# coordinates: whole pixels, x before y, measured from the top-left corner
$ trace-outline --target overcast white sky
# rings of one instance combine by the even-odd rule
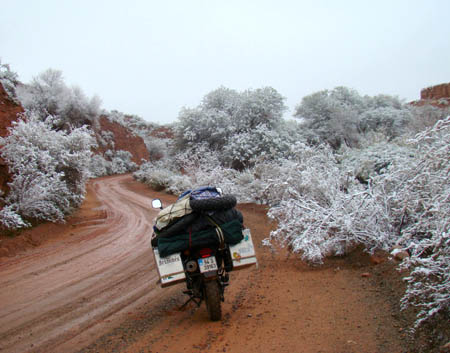
[[[418,99],[422,88],[450,81],[450,0],[413,0],[341,1],[233,0],[120,0],[0,0],[0,58],[18,73],[21,82],[29,82],[32,77],[49,68],[62,70],[67,85],[78,85],[88,96],[99,95],[103,102],[103,108],[138,115],[149,121],[163,123],[175,121],[182,106],[193,107],[199,104],[204,95],[221,85],[238,90],[271,86],[284,96],[290,109],[285,117],[291,117],[296,106],[306,94],[343,85],[357,90],[362,94],[392,94],[408,100]]]

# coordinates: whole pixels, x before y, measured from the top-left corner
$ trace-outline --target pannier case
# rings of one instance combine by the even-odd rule
[[[233,270],[238,270],[246,268],[256,264],[257,267],[257,262],[256,255],[251,235],[250,229],[244,229],[243,232],[244,237],[242,241],[234,245],[230,245],[230,251],[233,262]]]
[[[153,253],[159,276],[160,277],[161,287],[167,287],[185,281],[186,278],[181,258],[180,253],[176,253],[162,258],[159,255],[158,249],[153,247]],[[230,245],[230,251],[233,263],[233,270],[238,270],[247,268],[253,265],[257,265],[257,260],[250,230],[244,228],[243,233],[244,237],[242,241],[234,245]]]
[[[154,257],[161,283],[161,287],[166,287],[185,281],[185,275],[180,253],[176,253],[163,258],[159,257],[159,253],[157,248],[153,248]]]

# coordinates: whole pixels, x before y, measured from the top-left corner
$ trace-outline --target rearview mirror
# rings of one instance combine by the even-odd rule
[[[160,199],[153,199],[152,202],[152,206],[153,208],[157,208],[162,209],[163,207],[162,208],[162,203]]]

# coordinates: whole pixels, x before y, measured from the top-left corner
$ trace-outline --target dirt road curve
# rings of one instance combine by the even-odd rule
[[[174,201],[173,197],[152,192],[126,175],[93,180],[89,185],[87,199],[80,211],[48,241],[16,256],[0,258],[0,352],[173,352],[404,352],[401,329],[393,317],[390,305],[383,294],[370,283],[373,266],[363,255],[337,260],[319,269],[310,269],[292,256],[288,259],[283,251],[274,253],[260,245],[260,241],[267,236],[271,228],[263,207],[249,204],[238,205],[244,214],[245,222],[256,239],[259,268],[234,272],[223,305],[224,319],[220,322],[208,322],[205,307],[188,306],[183,312],[177,309],[184,301],[182,284],[162,290],[156,283],[157,277],[149,247],[150,222],[156,213],[149,208],[151,196],[159,195],[166,203]],[[33,231],[42,232],[45,226]]]

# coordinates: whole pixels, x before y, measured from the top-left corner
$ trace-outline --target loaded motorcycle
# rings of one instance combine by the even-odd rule
[[[198,307],[205,301],[209,319],[216,322],[222,318],[221,304],[224,300],[225,289],[229,284],[229,272],[257,264],[254,248],[249,229],[243,229],[243,221],[241,213],[234,209],[235,201],[233,206],[226,211],[222,210],[224,203],[229,202],[229,198],[220,194],[212,200],[198,200],[191,198],[188,202],[193,209],[192,213],[178,218],[171,226],[159,231],[155,225],[151,242],[154,256],[160,278],[160,283],[163,288],[177,283],[186,282],[186,289],[183,293],[187,294],[189,298],[183,306],[193,301]],[[160,199],[152,200],[152,207],[164,210]]]

